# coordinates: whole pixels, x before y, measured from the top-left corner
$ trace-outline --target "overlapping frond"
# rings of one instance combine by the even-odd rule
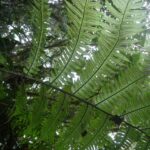
[[[16,94],[15,104],[15,108],[12,110],[14,111],[12,115],[12,117],[17,118],[19,115],[19,119],[17,119],[16,123],[17,121],[20,125],[20,126],[24,124],[28,120],[27,117],[28,111],[26,98],[25,87],[23,86],[18,87],[20,88]]]
[[[108,101],[112,101],[111,100],[115,102],[114,99],[116,98],[117,100],[119,96],[123,96],[123,93],[131,91],[133,89],[137,88],[139,82],[145,80],[147,76],[138,69],[139,66],[135,65],[137,66],[133,66],[122,72],[116,79],[111,81],[105,85],[100,89],[99,93],[95,95],[95,97],[93,96],[94,101],[96,101],[96,105],[98,105],[102,107],[104,104],[105,106],[110,102]],[[106,105],[105,104],[106,102]]]
[[[110,82],[103,87],[101,89],[99,93],[95,95],[95,98],[93,95],[93,101],[95,101],[96,105],[100,107],[102,109],[115,115],[120,115],[124,117],[130,122],[135,125],[143,126],[144,127],[148,127],[150,119],[149,121],[148,113],[150,105],[149,94],[146,92],[149,91],[148,87],[148,85],[144,83],[148,80],[146,75],[141,72],[138,71],[136,66],[134,69],[133,66],[127,70],[125,71],[127,72],[122,72],[123,74],[117,77],[119,78],[115,80],[111,82]],[[145,123],[145,120],[147,120],[147,123]]]
[[[140,150],[149,149],[149,144],[148,140],[143,137],[143,135],[141,135],[136,131],[132,129],[132,128],[128,126],[126,127],[127,126],[123,126],[119,129],[121,130],[118,132],[113,131],[111,134],[114,134],[114,142],[116,142],[116,144],[112,143],[111,145],[110,143],[110,146],[113,150],[113,148],[116,149],[135,149]]]
[[[31,24],[33,29],[32,46],[31,51],[30,49],[30,54],[28,58],[27,63],[25,67],[24,72],[29,75],[33,74],[37,74],[37,73],[39,69],[38,67],[41,65],[41,58],[42,54],[44,57],[43,52],[45,43],[45,39],[47,30],[47,21],[50,11],[49,12],[48,1],[46,0],[34,0],[32,3],[32,9],[30,13],[31,15]]]
[[[66,78],[68,74],[72,71],[74,71],[74,68],[82,68],[84,64],[83,54],[85,50],[84,49],[85,45],[90,45],[90,44],[92,40],[95,36],[95,34],[99,25],[100,15],[100,11],[99,13],[100,6],[98,2],[90,0],[73,0],[70,2],[66,0],[66,5],[68,20],[68,30],[69,46],[65,47],[64,51],[61,56],[57,61],[56,68],[54,72],[51,77],[52,77],[52,79],[51,83],[53,83],[56,81],[62,83],[66,82],[67,78]]]
[[[127,62],[131,62],[127,54],[132,52],[133,50],[132,46],[136,43],[138,43],[138,41],[133,37],[144,30],[143,29],[144,24],[142,24],[142,20],[144,19],[144,14],[145,14],[143,10],[139,10],[142,8],[142,2],[139,0],[132,1],[128,0],[124,0],[126,1],[113,1],[113,5],[107,1],[106,0],[106,5],[107,11],[111,14],[109,15],[104,15],[100,24],[102,29],[101,30],[99,37],[99,50],[93,55],[93,59],[86,67],[82,72],[80,76],[81,82],[80,80],[74,89],[74,94],[80,95],[84,96],[83,92],[87,91],[91,91],[91,87],[100,86],[101,80],[109,75],[116,73],[115,68],[117,68],[121,69],[123,64],[124,66]],[[125,53],[120,52],[125,50]]]

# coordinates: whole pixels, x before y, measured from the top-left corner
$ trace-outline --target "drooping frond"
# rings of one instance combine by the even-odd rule
[[[47,104],[48,104],[46,95],[45,91],[45,87],[42,87],[40,90],[39,97],[32,99],[33,103],[32,101],[32,107],[29,113],[30,119],[29,117],[30,121],[29,125],[27,131],[27,132],[31,130],[33,130],[34,133],[34,131],[36,132],[40,129],[41,125],[42,120],[43,122],[43,117],[46,112],[47,108]]]
[[[93,95],[93,99],[95,99],[96,103],[96,105],[101,105],[102,107],[103,103],[105,106],[105,102],[108,103],[110,102],[108,101],[115,100],[113,99],[123,95],[124,92],[127,92],[131,90],[136,88],[138,82],[143,81],[145,78],[146,80],[146,75],[139,70],[138,67],[139,66],[131,66],[133,67],[129,68],[125,71],[123,72],[122,70],[122,74],[118,75],[118,76],[115,81],[111,81],[101,88],[99,94],[96,94],[95,97]]]
[[[18,124],[19,122],[21,126],[22,125],[25,123],[26,123],[27,119],[28,111],[26,98],[25,87],[23,86],[18,87],[20,88],[16,94],[15,106],[14,110],[15,110],[12,115],[12,117],[17,118],[19,116],[21,117],[17,120]]]
[[[72,120],[70,120],[69,126],[67,130],[62,132],[61,137],[58,141],[57,148],[59,149],[63,149],[68,147],[68,143],[70,143],[70,144],[74,142],[74,140],[80,136],[82,136],[82,135],[84,131],[86,132],[86,128],[87,124],[85,122],[89,123],[88,122],[88,121],[90,118],[90,112],[91,112],[89,107],[87,106],[89,105],[83,105],[85,106],[81,106],[78,110],[74,116]],[[84,134],[86,135],[86,133]]]
[[[46,141],[50,141],[50,144],[53,145],[55,144],[55,136],[57,136],[57,134],[62,127],[63,129],[62,122],[66,120],[64,119],[67,118],[69,111],[69,107],[70,101],[67,100],[67,96],[64,94],[60,93],[56,98],[56,99],[53,103],[52,101],[52,106],[50,110],[45,118],[42,124],[41,133],[40,139],[41,137],[41,139]]]
[[[86,67],[80,76],[80,78],[81,82],[78,82],[74,89],[74,94],[81,95],[83,96],[85,91],[91,91],[90,89],[96,86],[98,87],[101,80],[109,75],[114,73],[115,68],[122,68],[121,63],[126,64],[126,62],[130,61],[127,54],[132,52],[133,50],[132,46],[136,43],[138,43],[138,41],[134,39],[134,36],[143,31],[143,26],[142,21],[144,18],[145,14],[141,8],[142,8],[142,2],[139,0],[131,1],[129,0],[121,1],[114,0],[113,5],[106,1],[106,6],[107,10],[110,14],[109,16],[104,14],[102,18],[102,20],[100,24],[101,26],[101,31],[99,37],[99,50],[93,55],[93,59]],[[126,53],[122,54],[121,50],[122,52],[123,49]]]
[[[120,115],[126,118],[127,121],[132,123],[132,124],[141,126],[142,127],[147,127],[150,121],[148,115],[149,108],[150,106],[149,95],[147,92],[149,89],[146,85],[142,86],[142,84],[148,80],[146,75],[139,72],[138,71],[136,67],[134,69],[132,66],[132,69],[130,68],[127,70],[114,81],[113,81],[101,88],[100,92],[93,97],[93,101],[95,101],[96,105],[97,106],[104,110],[106,110],[110,113],[116,115]],[[148,120],[146,124],[144,120]]]
[[[81,48],[86,45],[90,45],[91,42],[94,37],[98,27],[99,26],[100,14],[98,10],[100,9],[100,6],[98,2],[89,0],[73,0],[70,2],[66,0],[66,5],[68,20],[68,32],[69,44],[65,49],[61,56],[58,60],[58,62],[56,65],[55,73],[53,74],[52,75],[52,79],[51,83],[53,83],[58,80],[59,82],[63,83],[67,79],[65,79],[68,74],[72,71],[74,70],[72,69],[78,67],[80,68],[82,67],[84,62],[83,58],[84,48]]]
[[[132,148],[139,150],[149,149],[149,143],[142,135],[138,135],[140,134],[134,130],[129,126],[123,126],[121,127],[119,132],[111,131],[113,132],[109,134],[111,135],[114,136],[114,140],[111,145],[110,143],[110,148],[119,149],[134,149]],[[115,145],[114,142],[117,142]]]
[[[32,46],[31,51],[30,49],[30,54],[28,58],[27,63],[25,67],[24,72],[29,75],[33,74],[37,74],[38,70],[39,70],[38,68],[41,64],[41,57],[43,54],[44,47],[45,43],[45,39],[47,30],[47,22],[46,22],[49,15],[48,1],[46,0],[34,0],[32,3],[32,11],[30,12],[31,16],[31,25],[33,29]]]

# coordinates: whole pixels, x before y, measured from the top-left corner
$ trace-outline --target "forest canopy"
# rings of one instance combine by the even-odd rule
[[[104,150],[150,150],[150,63],[150,4],[149,0],[12,0],[1,0],[0,5],[0,107],[0,150]]]

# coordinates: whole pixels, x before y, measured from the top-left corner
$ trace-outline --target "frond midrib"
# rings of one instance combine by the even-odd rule
[[[135,112],[141,110],[145,109],[149,107],[150,107],[150,104],[142,107],[140,107],[125,113],[119,116],[121,116],[122,117]]]
[[[117,40],[112,49],[102,63],[95,71],[81,86],[72,94],[76,94],[79,90],[80,92],[80,89],[82,89],[95,75],[103,66],[105,63],[109,58],[117,45],[119,41],[119,39],[121,32],[121,28],[126,12],[126,11],[128,7],[130,0],[128,0],[128,2],[125,8],[121,22],[119,28]]]
[[[121,92],[122,92],[132,85],[139,81],[140,80],[146,76],[144,75],[131,82],[125,86],[118,90],[114,93],[113,93],[106,98],[96,104],[96,106],[103,103],[104,102],[116,95],[120,93]]]

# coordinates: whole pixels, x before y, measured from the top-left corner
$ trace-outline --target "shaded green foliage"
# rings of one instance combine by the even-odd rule
[[[149,115],[150,111],[150,104],[149,57],[149,33],[146,25],[148,13],[144,3],[147,1],[137,0],[113,0],[109,1],[77,0],[67,0],[54,3],[44,0],[34,0],[30,1],[15,1],[17,8],[13,11],[14,15],[8,22],[7,13],[5,17],[5,10],[12,2],[2,1],[0,7],[4,6],[0,14],[2,18],[0,27],[5,27],[1,33],[0,40],[0,104],[1,125],[0,130],[0,145],[2,150],[8,149],[57,150],[66,150],[70,149],[75,150],[79,149],[88,150],[100,149],[101,150],[117,149],[124,150],[129,149],[146,150],[150,150],[150,119]],[[24,7],[24,13],[20,10]],[[16,13],[21,11],[21,15]]]

